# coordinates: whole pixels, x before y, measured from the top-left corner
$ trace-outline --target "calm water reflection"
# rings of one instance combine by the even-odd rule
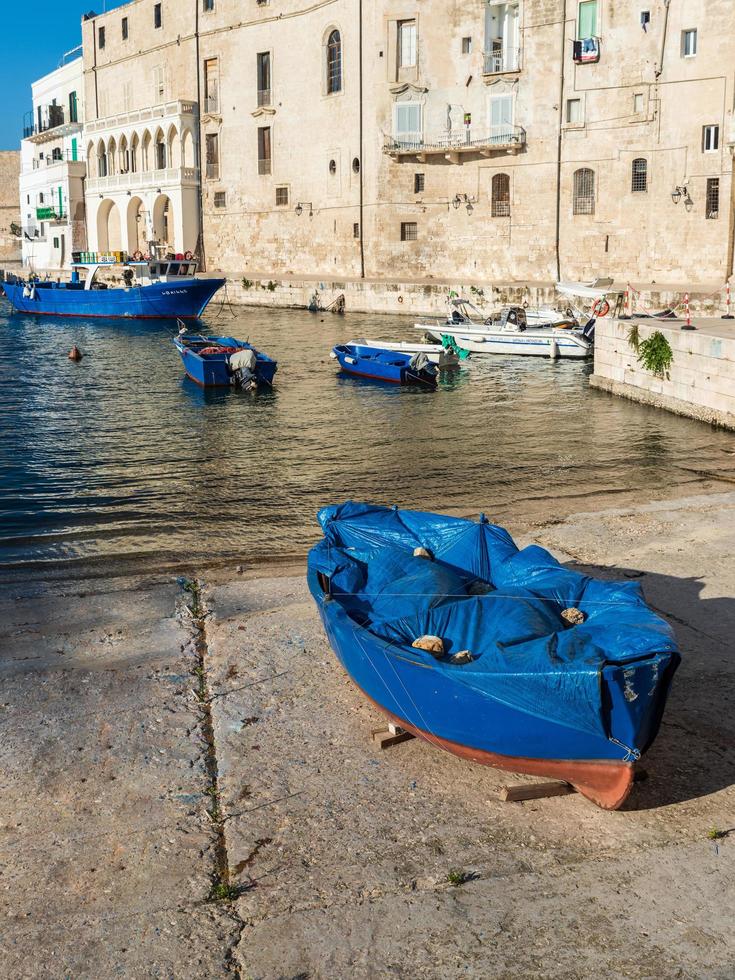
[[[0,560],[7,571],[26,571],[38,564],[80,562],[118,571],[199,565],[218,561],[249,562],[301,554],[316,537],[314,514],[321,505],[349,497],[437,509],[495,510],[516,500],[629,487],[659,487],[689,478],[682,465],[721,467],[734,439],[709,427],[588,390],[589,366],[536,359],[477,358],[446,379],[436,393],[364,383],[338,376],[328,354],[332,345],[359,335],[412,338],[411,322],[403,318],[314,316],[303,312],[243,310],[208,323],[212,330],[249,338],[280,361],[275,391],[254,397],[232,391],[205,392],[184,378],[168,325],[42,320],[9,315],[3,299],[0,322]],[[74,342],[86,354],[78,366],[65,357]]]

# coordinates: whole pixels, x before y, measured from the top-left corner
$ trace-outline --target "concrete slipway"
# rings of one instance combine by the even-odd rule
[[[342,674],[326,642],[299,569],[203,575],[196,596],[169,579],[77,581],[51,587],[10,585],[0,603],[0,751],[2,755],[0,915],[2,977],[143,977],[360,978],[531,977],[730,978],[735,975],[735,686],[735,564],[735,495],[722,480],[691,485],[692,497],[646,503],[600,500],[598,511],[568,515],[505,514],[505,521],[523,542],[538,541],[565,559],[605,575],[639,577],[650,601],[674,622],[685,655],[660,736],[645,764],[649,774],[621,813],[602,812],[577,795],[512,805],[498,801],[498,787],[517,778],[462,762],[416,739],[383,753],[369,739],[382,720]],[[233,901],[207,901],[213,881],[229,876]],[[206,607],[202,632],[186,608]],[[456,868],[470,879],[456,887],[446,877]]]

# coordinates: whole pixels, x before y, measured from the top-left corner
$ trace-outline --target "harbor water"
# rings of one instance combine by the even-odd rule
[[[437,392],[389,386],[341,377],[329,355],[332,345],[358,337],[419,339],[410,319],[350,315],[343,317],[298,311],[218,308],[204,322],[203,331],[249,339],[280,362],[274,390],[253,396],[232,390],[203,390],[184,377],[170,323],[60,320],[18,316],[2,299],[0,310],[0,561],[3,577],[197,570],[216,565],[250,565],[302,556],[319,535],[314,516],[321,506],[349,498],[457,513],[501,515],[511,507],[578,498],[619,490],[637,490],[644,501],[655,491],[692,481],[700,472],[733,473],[733,436],[701,424],[589,389],[590,364],[521,357],[475,357],[444,377]],[[84,353],[78,365],[66,357],[73,344]]]

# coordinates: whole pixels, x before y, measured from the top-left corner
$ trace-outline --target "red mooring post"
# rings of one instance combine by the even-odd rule
[[[691,322],[691,316],[689,302],[689,294],[687,291],[684,295],[684,303],[686,315],[686,324],[681,327],[682,330],[696,330],[696,327],[693,326]]]
[[[722,319],[734,319],[734,318],[731,312],[731,291],[730,282],[729,278],[726,282],[726,313],[722,317]]]

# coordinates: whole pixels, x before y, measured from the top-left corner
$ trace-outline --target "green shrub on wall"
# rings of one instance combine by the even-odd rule
[[[662,332],[657,330],[645,339],[640,340],[637,327],[632,327],[629,333],[628,338],[630,345],[636,350],[638,362],[655,376],[661,378],[669,379],[669,370],[673,361],[673,352],[668,340]]]

